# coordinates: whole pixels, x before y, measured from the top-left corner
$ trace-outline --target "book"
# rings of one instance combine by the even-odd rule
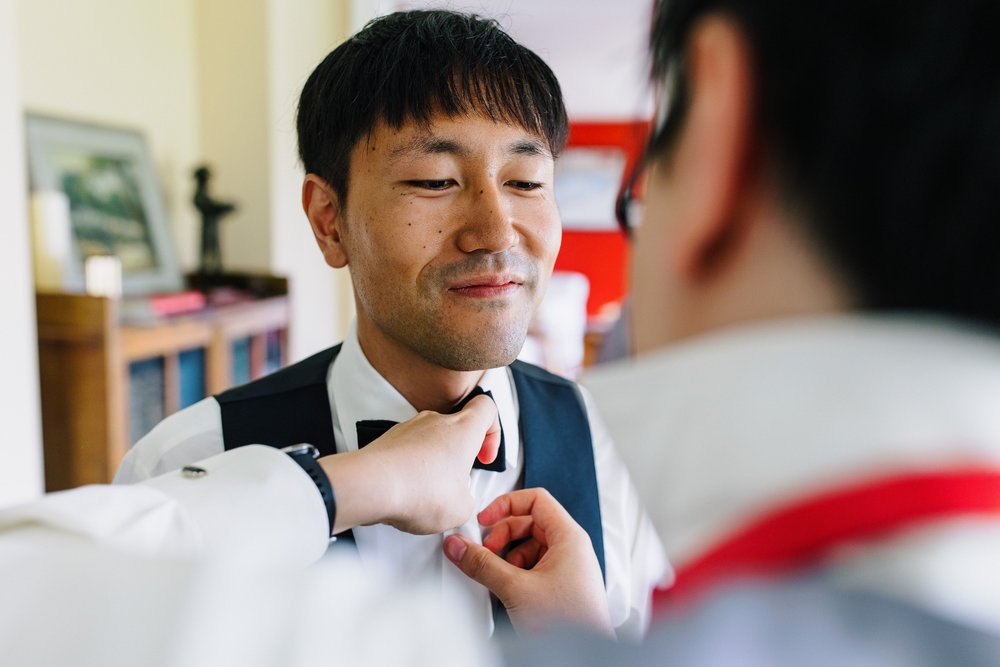
[[[204,348],[196,348],[182,351],[178,355],[179,389],[180,394],[179,401],[179,407],[183,409],[203,399],[206,395],[206,354]]]
[[[164,408],[165,398],[164,371],[164,359],[159,357],[129,363],[129,408],[130,444],[134,444],[166,416]]]
[[[180,292],[128,297],[122,299],[120,309],[122,320],[126,322],[144,322],[157,321],[174,316],[193,313],[204,309],[208,305],[204,294],[195,290],[187,290]]]
[[[244,384],[252,380],[251,357],[251,337],[235,339],[232,343],[232,385],[236,386]]]

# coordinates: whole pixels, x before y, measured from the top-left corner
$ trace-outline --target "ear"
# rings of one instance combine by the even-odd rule
[[[339,198],[327,182],[315,174],[306,174],[302,188],[302,206],[309,220],[314,236],[327,264],[334,268],[342,268],[348,264],[348,256],[343,237],[343,211]]]
[[[672,245],[675,265],[685,278],[696,281],[706,278],[734,255],[745,235],[747,222],[740,213],[750,180],[752,112],[752,69],[749,48],[743,33],[732,20],[717,14],[703,20],[692,31],[685,62],[688,94],[688,106],[672,163],[679,201],[677,234]]]

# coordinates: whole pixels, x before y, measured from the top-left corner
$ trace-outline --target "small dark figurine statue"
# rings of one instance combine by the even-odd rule
[[[208,194],[208,183],[211,173],[207,167],[201,166],[194,173],[197,185],[193,199],[193,203],[200,213],[202,218],[201,239],[200,273],[204,275],[220,275],[223,269],[221,251],[219,240],[219,222],[221,218],[235,210],[235,204],[216,201]]]

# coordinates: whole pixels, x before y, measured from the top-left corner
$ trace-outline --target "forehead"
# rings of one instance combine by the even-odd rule
[[[453,117],[437,113],[424,123],[409,120],[397,128],[383,122],[377,123],[370,134],[359,142],[352,157],[357,157],[403,161],[438,155],[449,155],[461,158],[472,158],[485,155],[506,154],[512,156],[522,155],[552,159],[552,154],[544,138],[519,125],[495,121],[480,115],[468,115]]]

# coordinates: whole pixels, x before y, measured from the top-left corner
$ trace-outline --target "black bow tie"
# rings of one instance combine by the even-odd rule
[[[356,422],[358,448],[361,449],[382,435],[398,423],[390,420],[364,420]],[[505,454],[505,440],[501,423],[501,437],[498,452],[495,460],[491,463],[485,464],[476,459],[473,465],[474,469],[488,470],[496,472],[502,472],[506,471]],[[453,409],[452,414],[459,411],[474,397],[483,394],[493,398],[491,393],[478,386]]]

